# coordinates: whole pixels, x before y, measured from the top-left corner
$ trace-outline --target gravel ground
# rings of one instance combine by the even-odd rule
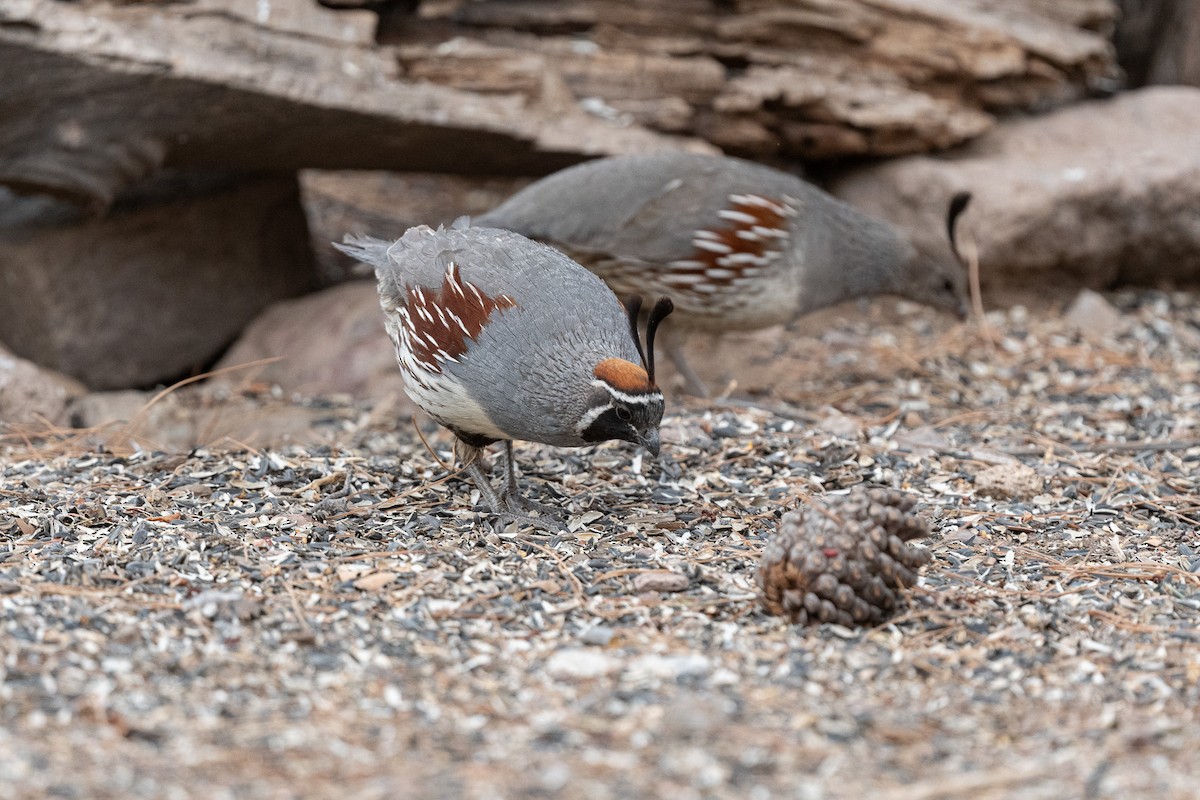
[[[957,324],[906,305],[889,318],[876,307],[774,352],[743,355],[745,372],[775,370],[778,389],[749,401],[688,402],[669,410],[661,465],[616,444],[578,452],[519,445],[526,491],[571,512],[561,535],[495,529],[473,510],[471,486],[447,472],[449,439],[426,426],[433,457],[409,422],[344,402],[307,400],[327,445],[263,450],[207,448],[184,454],[122,452],[98,434],[8,435],[0,461],[0,776],[4,797],[541,797],[933,798],[1194,797],[1200,776],[1200,488],[1200,305],[1192,295],[1118,295],[1119,322],[1087,338],[1052,311],[992,313],[986,326]],[[827,492],[859,491],[864,483],[918,494],[933,558],[899,616],[877,628],[793,627],[762,612],[757,596],[758,556],[782,514]]]

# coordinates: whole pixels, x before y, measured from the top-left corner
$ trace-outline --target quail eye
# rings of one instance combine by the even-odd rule
[[[632,414],[628,408],[621,406],[617,406],[615,410],[617,415],[620,420],[627,422],[632,419]]]
[[[946,279],[943,283],[943,289],[948,293],[953,293],[954,289],[953,281]]]

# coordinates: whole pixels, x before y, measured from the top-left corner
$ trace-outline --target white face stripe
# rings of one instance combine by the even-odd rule
[[[599,388],[603,388],[615,399],[628,404],[640,404],[647,405],[654,402],[663,402],[663,397],[661,391],[657,390],[643,394],[636,395],[632,395],[619,391],[603,380],[597,379],[593,379],[592,385]]]
[[[582,437],[582,434],[603,414],[614,407],[611,403],[606,405],[592,408],[587,411],[576,425],[576,433]]]
[[[614,400],[604,405],[594,407],[587,410],[576,425],[576,431],[580,436],[601,416],[610,410],[617,408],[616,402],[620,402],[625,405],[650,405],[654,403],[663,403],[664,399],[661,391],[656,390],[644,394],[632,395],[619,391],[603,380],[594,379],[591,384],[596,387],[605,389]]]

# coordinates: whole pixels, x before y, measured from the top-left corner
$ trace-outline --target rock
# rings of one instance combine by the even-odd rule
[[[315,2],[248,2],[244,0],[189,0],[189,10],[194,14],[205,14],[243,20],[253,25],[281,33],[288,33],[316,39],[329,39],[340,43],[368,46],[373,44],[377,16],[365,9],[351,11],[345,7],[335,11]]]
[[[252,318],[271,301],[295,295],[312,285],[314,274],[297,183],[291,176],[232,183],[227,179],[178,177],[148,185],[135,195],[127,195],[103,218],[88,217],[66,203],[45,198],[21,198],[0,188],[0,338],[18,355],[76,378],[94,389],[126,389],[171,380],[207,366]]]
[[[1132,86],[1152,84],[1187,84],[1200,87],[1200,3],[1175,0],[1120,0],[1121,14],[1115,37],[1118,59]]]
[[[723,4],[676,0],[632,5],[624,0],[591,0],[585,3],[513,3],[451,1],[422,5],[420,14],[380,33],[381,42],[397,44],[397,57],[404,75],[489,97],[567,98],[564,108],[579,107],[598,118],[669,133],[699,136],[728,153],[759,158],[813,159],[925,152],[968,140],[994,124],[993,113],[1055,105],[1116,85],[1115,51],[1107,36],[1117,12],[1113,0],[1080,0],[1068,3],[1027,0],[990,1],[836,0],[764,0]]]
[[[610,627],[602,625],[595,625],[582,633],[578,639],[584,644],[601,647],[606,647],[611,643],[615,636],[615,630]]]
[[[376,592],[388,585],[396,579],[397,574],[390,571],[378,571],[365,576],[353,582],[354,587],[365,592]]]
[[[655,570],[638,573],[633,580],[633,587],[636,592],[678,592],[686,590],[690,583],[689,577],[683,574],[667,570]]]
[[[735,710],[734,704],[729,698],[719,694],[684,691],[677,696],[664,701],[660,735],[670,740],[701,738],[720,731]]]
[[[648,654],[640,656],[630,662],[626,671],[627,678],[634,682],[650,680],[669,680],[700,677],[709,673],[712,668],[712,661],[707,657],[697,653],[669,655]]]
[[[313,246],[324,278],[332,282],[364,274],[365,266],[335,249],[330,242],[340,241],[346,233],[366,233],[385,240],[399,238],[410,226],[448,224],[459,216],[479,214],[497,205],[527,183],[528,179],[502,177],[368,171],[333,171],[305,170],[300,178]]]
[[[80,428],[95,428],[94,441],[118,453],[136,449],[185,452],[197,447],[228,445],[239,448],[268,448],[290,443],[301,444],[323,443],[336,438],[338,430],[321,427],[334,416],[329,408],[309,408],[276,401],[235,397],[218,399],[205,387],[186,387],[165,396],[152,404],[155,393],[138,391],[98,392],[78,397],[69,407],[71,424]]]
[[[372,11],[329,12],[313,0],[198,0],[194,2],[61,3],[54,0],[0,2],[0,75],[21,74],[23,81],[6,81],[0,99],[0,184],[76,199],[79,204],[102,208],[165,165],[182,164],[202,170],[291,173],[304,168],[416,170],[465,174],[539,175],[577,163],[587,156],[688,145],[682,137],[658,135],[639,126],[590,114],[563,92],[491,93],[453,90],[409,74],[393,48],[374,46]],[[414,34],[421,10],[397,20],[405,35]],[[439,45],[447,28],[433,23]],[[406,5],[411,12],[416,4],[376,3],[375,8]]]
[[[153,397],[154,393],[146,391],[132,390],[93,392],[77,398],[70,404],[71,426],[78,428],[91,428],[126,424],[139,417],[139,412]],[[164,408],[169,408],[177,404],[177,398],[170,394],[157,404]]]
[[[399,405],[396,413],[410,413],[413,407],[407,397],[392,345],[385,331],[374,281],[352,281],[301,298],[272,305],[250,325],[216,366],[221,368],[279,356],[285,357],[281,361],[231,373],[218,379],[227,382],[263,381],[279,386],[288,394],[315,395],[343,393],[363,398],[393,398]]]
[[[69,419],[68,407],[72,400],[86,392],[86,388],[76,381],[41,367],[27,360],[17,357],[0,346],[0,430],[16,425],[65,425]]]
[[[932,456],[949,449],[953,446],[944,431],[936,426],[926,425],[909,430],[898,432],[894,437],[894,441],[898,449],[902,452],[907,452],[919,456]]]
[[[546,672],[552,677],[559,679],[573,679],[580,680],[601,677],[617,671],[622,664],[618,659],[596,649],[572,648],[559,650],[552,654],[545,663]]]
[[[1094,291],[1086,289],[1080,292],[1066,311],[1064,317],[1065,321],[1085,336],[1098,340],[1108,339],[1120,332],[1124,325],[1124,321],[1119,311],[1102,295]]]
[[[979,494],[1002,499],[1015,499],[1028,498],[1039,494],[1043,487],[1043,480],[1034,469],[1022,464],[999,464],[984,469],[975,476],[975,489]]]
[[[862,426],[859,421],[844,414],[835,408],[828,406],[820,411],[823,415],[817,424],[818,428],[823,431],[842,438],[856,440],[862,432]]]
[[[1162,87],[1129,92],[1110,100],[1082,103],[1044,116],[1009,121],[945,159],[914,157],[856,170],[837,182],[832,191],[843,199],[929,237],[944,237],[943,218],[947,199],[957,190],[971,190],[976,196],[961,225],[978,239],[983,284],[988,288],[1110,287],[1119,284],[1153,285],[1165,281],[1196,283],[1200,268],[1200,88]]]

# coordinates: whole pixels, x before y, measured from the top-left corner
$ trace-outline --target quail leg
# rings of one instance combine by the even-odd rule
[[[685,383],[683,391],[687,394],[707,399],[711,395],[705,383],[690,367],[687,363],[683,351],[683,338],[676,333],[664,331],[665,349],[676,369],[684,379]]]
[[[480,492],[482,498],[501,523],[515,522],[519,525],[527,525],[546,532],[557,532],[561,527],[557,520],[540,517],[534,517],[527,514],[514,512],[510,503],[504,502],[496,492],[487,473],[482,466],[482,449],[470,446],[460,440],[455,440],[455,452],[463,462],[466,470]],[[509,493],[506,488],[505,501]]]
[[[560,520],[562,516],[562,509],[554,506],[537,502],[523,497],[519,494],[519,490],[512,441],[505,441],[506,482],[501,498],[508,508],[523,511],[535,511],[545,517]]]

